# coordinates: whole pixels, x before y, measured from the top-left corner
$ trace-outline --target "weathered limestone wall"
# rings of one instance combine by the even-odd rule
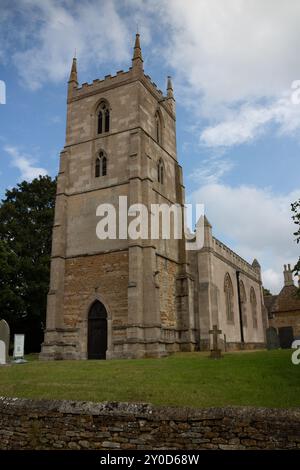
[[[165,356],[167,347],[171,351],[179,349],[179,335],[184,343],[189,342],[189,322],[181,318],[189,315],[186,299],[181,295],[182,306],[178,307],[177,285],[178,263],[183,263],[179,240],[152,240],[149,232],[145,239],[127,239],[119,233],[118,216],[116,237],[101,240],[97,237],[96,228],[102,214],[96,215],[98,206],[103,203],[113,204],[118,214],[119,196],[128,196],[128,205],[144,203],[150,212],[151,203],[183,204],[183,187],[176,155],[175,103],[169,88],[165,96],[142,70],[141,63],[135,62],[128,72],[119,71],[116,75],[77,86],[77,78],[69,82],[68,95],[66,141],[61,160],[56,208],[56,221],[53,238],[52,273],[47,314],[47,327],[41,358],[85,359],[87,355],[87,318],[88,310],[95,299],[99,299],[105,306],[108,313],[108,343],[107,358],[120,357]],[[97,134],[98,106],[104,100],[110,111],[110,131]],[[101,150],[105,153],[107,160],[107,175],[95,177],[95,161]],[[164,285],[159,290],[157,284],[157,254],[168,258],[169,271],[160,270]],[[157,181],[157,166],[161,158],[163,162],[164,172],[163,184]],[[184,331],[177,332],[179,314]],[[157,112],[159,116],[159,138],[157,138]]]
[[[233,350],[243,348],[249,349],[265,347],[265,329],[267,320],[262,297],[260,267],[248,263],[224,244],[212,236],[212,227],[206,219],[204,230],[204,247],[196,253],[190,251],[188,255],[191,272],[196,280],[195,299],[195,325],[200,331],[200,350],[209,349],[212,345],[212,337],[208,332],[216,323],[223,332],[219,342],[225,349],[225,342],[228,350]],[[228,273],[231,280],[233,291],[232,304],[233,320],[227,318],[226,305],[226,295],[224,289],[224,280]],[[244,343],[241,342],[241,331],[238,288],[238,277],[244,288],[245,296],[245,302],[241,305],[243,322],[243,335]],[[254,289],[256,300],[256,314],[257,324],[255,323],[250,300],[250,289]]]
[[[291,326],[293,327],[293,331],[294,337],[296,336],[300,336],[300,310],[296,311],[290,312],[281,312],[275,313],[273,318],[269,319],[269,326],[272,327],[278,328],[282,327]]]
[[[293,329],[293,333],[294,337],[300,336],[300,297],[298,296],[297,289],[293,282],[292,270],[286,270],[285,266],[284,277],[285,275],[285,285],[277,296],[267,296],[265,297],[269,312],[269,325],[276,328],[286,327],[291,326]]]
[[[178,264],[167,259],[157,255],[157,265],[159,272],[158,280],[159,288],[160,311],[161,321],[162,326],[169,327],[177,327],[177,316],[176,281],[178,274]]]
[[[148,404],[120,403],[103,403],[33,400],[9,398],[0,398],[0,449],[19,449],[75,449],[125,450],[194,449],[221,449],[225,450],[248,449],[300,449],[300,409],[273,409],[236,407],[230,408],[195,409],[181,408],[155,407]]]
[[[119,223],[116,224],[116,239],[99,239],[96,232],[97,223],[104,217],[96,216],[97,207],[101,204],[112,204],[116,209],[116,213],[118,217],[119,196],[128,196],[128,185],[123,185],[115,187],[108,187],[97,191],[93,191],[82,194],[74,195],[67,200],[67,206],[68,216],[66,234],[66,257],[73,257],[79,255],[93,254],[110,250],[126,249],[128,246],[127,240],[123,240],[118,237]]]
[[[219,326],[226,335],[226,342],[231,343],[240,341],[241,334],[240,331],[239,305],[238,300],[238,291],[236,271],[240,269],[240,265],[234,265],[226,260],[214,255],[213,263],[214,282],[218,288],[218,304]],[[243,283],[245,288],[246,298],[244,314],[244,323],[243,330],[245,343],[264,343],[264,333],[263,316],[261,300],[261,286],[259,280],[248,270],[240,270],[240,279]],[[233,304],[234,322],[228,322],[226,314],[226,299],[224,289],[224,281],[226,273],[229,273],[232,282],[233,290]],[[254,289],[257,303],[257,328],[255,325],[253,319],[250,300],[250,291],[252,287]]]
[[[66,146],[73,146],[84,142],[89,143],[93,139],[100,139],[105,142],[105,135],[97,135],[97,119],[96,112],[98,104],[104,99],[109,103],[111,109],[110,136],[115,133],[127,131],[137,126],[137,99],[135,82],[131,76],[130,82],[121,80],[113,86],[110,80],[108,80],[100,86],[92,85],[89,91],[85,87],[75,90],[73,98],[68,107],[68,122],[66,138]]]
[[[121,325],[127,324],[128,316],[128,251],[119,251],[107,253],[66,259],[65,270],[64,309],[64,321],[66,326],[71,327],[79,328],[78,339],[78,347],[81,358],[86,358],[87,350],[87,321],[89,309],[94,300],[98,299],[106,306],[108,315],[110,339],[108,338],[110,349],[113,350],[114,332],[114,327]]]
[[[141,83],[139,85],[139,95],[140,109],[139,107],[140,124],[145,133],[150,136],[153,143],[156,142],[156,122],[154,117],[158,109],[159,110],[161,125],[162,142],[158,144],[164,151],[168,155],[177,160],[176,151],[176,137],[175,116],[170,111],[168,106],[166,106],[166,101],[162,101],[162,96],[157,95],[157,93],[153,93],[152,87],[147,86],[147,80],[142,79]]]

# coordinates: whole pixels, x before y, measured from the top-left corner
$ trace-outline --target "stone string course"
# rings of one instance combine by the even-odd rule
[[[173,449],[177,450],[184,449],[291,449],[300,448],[300,409],[273,409],[238,407],[199,409],[160,407],[144,404],[106,402],[102,403],[36,400],[12,398],[0,398],[0,449],[82,449],[117,450],[139,449],[148,450]]]

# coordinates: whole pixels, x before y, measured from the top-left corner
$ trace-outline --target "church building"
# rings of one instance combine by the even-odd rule
[[[213,236],[211,224],[205,216],[203,247],[197,250],[188,250],[185,237],[177,238],[128,238],[125,233],[114,238],[99,239],[96,228],[99,221],[97,209],[100,204],[111,204],[117,208],[121,197],[127,197],[129,205],[142,204],[151,212],[152,204],[176,205],[183,208],[185,203],[182,169],[177,160],[176,145],[176,112],[172,81],[168,77],[166,93],[162,93],[144,71],[139,34],[136,34],[132,63],[129,71],[121,71],[90,83],[78,84],[76,59],[74,59],[68,84],[66,139],[60,158],[53,232],[50,285],[48,299],[45,337],[40,358],[45,360],[54,359],[96,359],[161,357],[173,352],[207,350],[211,348],[211,330],[214,324],[222,331],[220,341],[223,348],[227,350],[264,347],[267,320],[263,303],[260,264],[255,260],[250,264]]]
[[[300,297],[299,293],[300,283],[300,277],[298,280],[298,286],[295,285],[293,275],[293,270],[290,264],[284,266],[283,276],[284,280],[284,284],[278,295],[273,295],[269,293],[265,294],[264,299],[264,303],[268,313],[269,323],[269,327],[273,328],[277,331],[279,338],[279,343],[282,348],[290,348],[295,338],[300,339]]]

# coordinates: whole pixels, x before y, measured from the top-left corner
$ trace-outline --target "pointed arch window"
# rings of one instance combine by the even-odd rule
[[[234,295],[232,282],[229,273],[225,274],[224,285],[225,300],[226,308],[226,314],[227,322],[229,323],[233,323],[234,321],[234,314],[233,297]]]
[[[157,178],[159,183],[162,184],[164,183],[164,167],[162,159],[159,159],[157,166]]]
[[[102,176],[106,176],[107,174],[107,160],[106,156],[103,156],[102,161]]]
[[[253,327],[255,330],[258,326],[257,311],[257,301],[255,292],[253,287],[251,287],[250,294],[251,313],[252,313]]]
[[[155,115],[155,138],[158,144],[161,144],[162,142],[162,131],[161,120],[159,112],[157,111]]]
[[[241,302],[242,320],[243,326],[246,327],[248,326],[247,311],[247,301],[246,292],[243,281],[240,281],[240,298]]]
[[[98,134],[101,134],[105,132],[109,132],[110,128],[110,112],[108,104],[104,102],[103,101],[100,105],[98,109],[98,115],[97,130]]]
[[[96,159],[95,166],[95,175],[96,179],[97,177],[106,176],[107,174],[107,158],[104,152],[100,150],[99,154]]]
[[[98,157],[96,158],[95,169],[95,177],[99,177],[100,175],[100,157]]]
[[[104,129],[105,127],[105,132],[109,132],[110,120],[110,113],[108,108],[106,108],[105,111],[105,122]]]

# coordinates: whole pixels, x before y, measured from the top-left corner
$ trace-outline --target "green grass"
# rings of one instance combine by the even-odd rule
[[[222,360],[211,360],[206,353],[182,353],[161,359],[94,361],[74,361],[40,362],[31,357],[29,362],[23,365],[13,365],[6,367],[0,367],[0,396],[101,401],[129,401],[148,402],[159,405],[202,407],[234,405],[242,405],[272,407],[291,407],[300,406],[300,365],[296,366],[291,363],[291,351],[286,350],[228,353]]]

